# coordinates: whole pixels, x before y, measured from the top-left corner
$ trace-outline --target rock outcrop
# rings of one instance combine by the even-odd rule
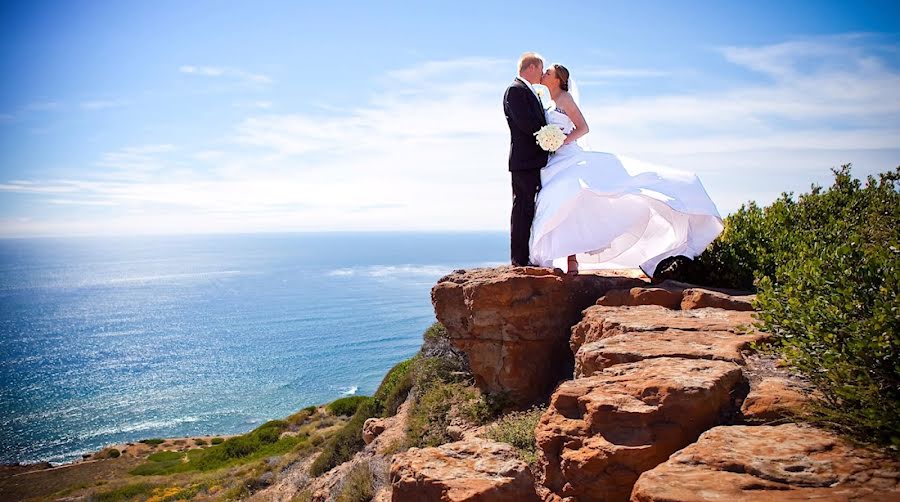
[[[662,465],[642,474],[635,486],[631,500],[637,502],[767,501],[778,500],[859,501],[883,502],[900,500],[900,468],[896,461],[869,450],[854,447],[825,431],[792,424],[776,426],[729,426],[717,427],[704,433],[697,442],[678,452]]]
[[[785,378],[769,377],[757,382],[752,383],[750,390],[741,407],[741,412],[745,420],[749,422],[772,422],[780,420],[789,419],[802,415],[808,400],[806,393],[793,382]]]
[[[641,473],[656,466],[677,450],[693,442],[702,432],[719,423],[720,418],[731,404],[731,394],[740,381],[741,371],[733,362],[662,357],[609,367],[591,376],[562,383],[554,394],[548,410],[542,417],[536,431],[543,485],[557,495],[584,500],[627,501],[633,485]]]
[[[457,271],[439,280],[432,290],[432,298],[437,318],[446,329],[452,345],[466,354],[477,385],[488,393],[503,393],[516,405],[523,407],[545,398],[560,379],[572,375],[573,357],[568,346],[570,328],[581,318],[581,311],[612,289],[626,289],[644,284],[641,280],[626,277],[587,275],[569,276],[557,270],[531,267],[502,267],[500,268]]]
[[[399,502],[538,502],[532,475],[527,465],[516,457],[515,451],[510,445],[477,439],[451,443],[431,448],[412,448],[405,452],[394,456],[390,471],[392,491],[392,500]]]
[[[753,320],[750,312],[740,312],[717,309],[673,310],[661,306],[649,305],[630,307],[611,307],[598,305],[585,310],[583,320],[573,328],[570,343],[575,356],[575,377],[588,376],[606,367],[616,364],[658,357],[672,357],[723,360],[743,364],[742,352],[752,343],[764,340],[767,336],[751,327]]]

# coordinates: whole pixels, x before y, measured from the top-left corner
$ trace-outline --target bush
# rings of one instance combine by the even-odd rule
[[[366,502],[370,500],[374,497],[374,478],[369,465],[366,461],[356,465],[346,476],[336,498],[336,502]]]
[[[416,402],[410,412],[407,429],[407,443],[411,446],[424,447],[441,445],[452,440],[447,431],[451,419],[450,412],[455,407],[459,408],[480,400],[481,396],[477,389],[459,382],[447,383],[438,381],[430,383],[426,390],[418,395]]]
[[[520,412],[513,412],[506,415],[489,428],[486,434],[488,438],[514,446],[523,460],[530,464],[536,463],[537,457],[537,446],[534,432],[545,409],[536,407],[529,410]]]
[[[325,443],[320,454],[310,467],[311,476],[318,476],[328,471],[334,467],[348,460],[365,446],[362,436],[362,427],[366,419],[378,415],[377,402],[373,399],[364,402],[357,410],[353,417]]]
[[[210,443],[213,445],[218,445],[223,443],[224,441],[224,439],[220,437],[213,437],[212,439],[211,437]]]
[[[158,475],[189,471],[206,471],[273,455],[286,453],[305,441],[305,437],[288,436],[280,437],[289,424],[282,420],[274,420],[265,423],[248,433],[230,438],[224,441],[219,438],[212,438],[213,446],[203,449],[196,449],[185,452],[175,451],[162,451],[150,455],[147,462],[136,467],[131,473],[137,475]]]
[[[165,441],[162,439],[155,438],[153,439],[147,439],[141,440],[138,442],[143,443],[152,446],[156,446],[163,443]]]
[[[371,398],[364,396],[349,396],[347,397],[341,398],[334,401],[327,406],[328,411],[333,415],[352,416],[360,405]]]
[[[900,308],[897,301],[900,287],[900,169],[867,179],[865,185],[851,177],[849,165],[835,171],[834,185],[826,190],[817,187],[788,205],[785,231],[781,241],[774,242],[775,270],[760,271],[758,302],[761,327],[774,334],[787,362],[810,379],[822,395],[816,404],[814,417],[848,432],[883,443],[900,446]]]
[[[900,288],[900,168],[867,179],[865,183],[853,179],[849,164],[834,172],[834,182],[827,190],[814,185],[810,192],[796,198],[786,193],[765,209],[750,203],[725,219],[725,232],[697,259],[707,270],[707,284],[746,289],[757,285],[760,328],[775,334],[775,344],[788,364],[810,379],[819,392],[811,418],[853,434],[885,444],[900,446],[900,310],[896,301]]]

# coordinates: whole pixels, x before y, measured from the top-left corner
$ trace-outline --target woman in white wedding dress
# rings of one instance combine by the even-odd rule
[[[723,231],[723,224],[717,210],[695,174],[660,167],[608,153],[584,150],[576,141],[590,130],[576,102],[568,91],[569,71],[561,65],[551,65],[540,81],[549,91],[554,103],[546,112],[548,124],[558,125],[568,135],[565,144],[550,156],[547,166],[541,170],[542,187],[538,194],[530,241],[530,260],[540,266],[562,268],[564,262],[569,273],[577,273],[578,269],[606,269],[639,268],[651,276],[660,262],[667,257],[682,255],[695,258]]]

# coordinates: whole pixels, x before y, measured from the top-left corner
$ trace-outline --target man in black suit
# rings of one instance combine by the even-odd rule
[[[511,219],[511,261],[514,266],[522,266],[529,265],[529,243],[537,193],[541,188],[540,170],[547,165],[549,153],[538,146],[534,134],[542,127],[546,125],[546,119],[542,105],[532,85],[539,83],[543,70],[543,59],[537,53],[525,53],[520,58],[518,65],[518,76],[507,89],[504,95],[503,105],[511,136],[509,164],[512,180],[513,199]]]

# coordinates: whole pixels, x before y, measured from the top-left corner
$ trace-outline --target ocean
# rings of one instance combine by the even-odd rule
[[[268,420],[283,417],[301,408],[353,394],[371,395],[390,366],[413,355],[420,348],[422,332],[435,320],[429,293],[436,280],[453,269],[504,264],[508,256],[508,234],[499,233],[318,233],[14,239],[0,240],[0,463],[48,461],[67,462],[107,445],[149,438],[243,433]]]

